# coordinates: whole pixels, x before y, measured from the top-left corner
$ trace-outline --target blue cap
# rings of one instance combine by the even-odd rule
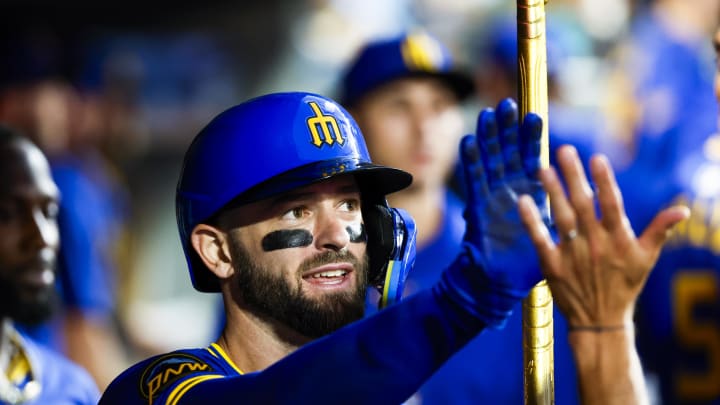
[[[473,48],[475,63],[480,66],[488,61],[492,61],[505,69],[511,74],[517,71],[518,55],[517,21],[515,16],[503,15],[494,18],[491,22],[474,35],[475,40]],[[546,52],[547,74],[552,77],[557,77],[571,55],[589,54],[589,44],[583,34],[567,22],[559,19],[546,27]]]
[[[459,100],[463,100],[475,90],[472,79],[468,74],[455,69],[449,49],[437,39],[426,33],[414,33],[368,43],[359,53],[346,71],[342,79],[340,100],[343,105],[351,106],[366,94],[378,87],[393,80],[408,77],[426,76],[435,77],[447,84],[454,92]]]

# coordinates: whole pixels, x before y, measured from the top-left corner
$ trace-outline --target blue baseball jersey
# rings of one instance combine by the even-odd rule
[[[13,340],[21,349],[10,361],[6,374],[14,386],[27,393],[34,391],[38,393],[22,404],[31,405],[43,405],[47,404],[60,405],[96,405],[100,394],[93,380],[86,371],[59,354],[35,342],[27,336],[17,334]],[[0,395],[0,404],[8,404],[2,399]]]
[[[720,153],[720,139],[716,136],[706,143],[705,151],[714,150],[716,160],[708,159],[701,153],[692,154],[676,169],[673,176],[666,176],[666,181],[673,183],[676,191],[674,200],[691,208],[691,217],[679,225],[664,249],[644,288],[638,307],[638,342],[643,364],[647,370],[659,378],[661,396],[664,404],[720,404]]]
[[[448,267],[455,259],[460,252],[465,229],[465,222],[462,215],[465,204],[458,196],[451,191],[446,191],[445,206],[443,212],[442,223],[435,237],[424,245],[417,247],[415,266],[409,273],[405,286],[404,296],[408,296],[413,293],[431,286],[438,281],[442,270]]]
[[[399,404],[408,399],[437,368],[485,327],[481,322],[459,310],[450,298],[435,290],[424,290],[371,316],[350,324],[333,333],[304,346],[262,371],[245,373],[231,362],[219,346],[215,345],[201,349],[182,350],[148,359],[135,365],[116,378],[105,391],[99,405],[170,404],[233,404],[238,403],[307,404]],[[484,359],[475,359],[479,364]]]

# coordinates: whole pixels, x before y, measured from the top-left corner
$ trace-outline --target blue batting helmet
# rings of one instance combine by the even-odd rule
[[[316,94],[296,92],[271,94],[255,98],[233,107],[218,115],[196,136],[186,153],[177,188],[176,199],[176,212],[180,236],[194,288],[204,292],[219,292],[218,279],[207,270],[190,243],[190,236],[194,227],[212,217],[230,203],[250,203],[341,174],[352,173],[356,177],[364,199],[371,195],[384,200],[385,195],[408,186],[413,181],[410,174],[400,170],[373,164],[358,126],[346,110],[334,101]]]

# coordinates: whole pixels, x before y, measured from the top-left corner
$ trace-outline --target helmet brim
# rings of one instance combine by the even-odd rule
[[[367,86],[363,89],[359,89],[345,90],[345,94],[341,95],[341,101],[344,106],[351,108],[355,106],[367,95],[396,80],[412,78],[431,78],[437,80],[453,92],[458,102],[462,102],[469,98],[475,91],[475,85],[471,76],[459,70],[451,70],[447,71],[427,71],[399,72],[394,75],[390,75]]]
[[[402,170],[389,167],[361,161],[353,158],[337,159],[318,162],[300,167],[278,175],[269,180],[254,187],[232,200],[229,205],[235,205],[255,202],[268,198],[302,187],[340,175],[352,174],[357,180],[361,193],[382,196],[398,191],[407,187],[412,183],[412,175]]]

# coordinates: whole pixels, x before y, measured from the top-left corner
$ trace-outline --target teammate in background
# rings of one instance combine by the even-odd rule
[[[0,119],[25,133],[40,147],[50,160],[52,175],[63,197],[58,214],[58,223],[62,242],[58,256],[57,287],[60,293],[59,309],[48,322],[31,327],[20,325],[29,334],[39,341],[61,352],[87,369],[101,388],[106,387],[114,376],[126,366],[124,348],[118,336],[115,320],[118,251],[125,207],[122,190],[97,145],[102,118],[92,100],[86,99],[68,82],[55,78],[46,71],[4,83],[0,91]]]
[[[712,53],[708,40],[713,34],[719,22],[720,2],[709,0],[648,0],[638,8],[626,40],[620,41],[609,59],[616,63],[618,72],[614,73],[607,92],[613,101],[608,107],[610,120],[615,128],[609,135],[621,138],[626,148],[632,151],[629,165],[618,167],[617,178],[627,202],[627,212],[635,230],[642,229],[651,219],[653,212],[674,197],[667,179],[688,153],[700,149],[709,135],[717,130],[717,104],[712,91],[713,76]]]
[[[569,200],[552,169],[538,171],[541,119],[528,114],[518,129],[517,107],[510,99],[480,114],[477,136],[463,137],[461,151],[467,185],[467,227],[461,252],[435,285],[362,320],[367,285],[387,289],[399,279],[394,276],[412,264],[412,218],[404,211],[387,206],[385,195],[409,186],[412,177],[407,172],[371,163],[361,132],[347,112],[331,99],[307,93],[278,93],[255,98],[223,112],[209,123],[192,142],[186,154],[176,196],[178,224],[194,287],[205,292],[222,292],[228,319],[223,335],[207,348],[181,350],[144,360],[120,375],[106,390],[100,404],[183,403],[352,403],[397,404],[408,399],[438,367],[485,328],[500,327],[527,292],[541,279],[540,264],[558,304],[568,318],[583,400],[587,403],[644,403],[643,377],[634,347],[633,305],[672,225],[687,217],[687,209],[673,208],[662,211],[638,239],[629,228],[609,164],[600,156],[591,162],[602,220],[597,220],[592,192],[572,146],[559,150],[559,160],[569,192]],[[543,187],[548,190],[560,238],[556,245],[546,225],[550,217]],[[265,159],[262,151],[272,151],[275,159]]]
[[[651,212],[674,201],[684,201],[691,209],[691,218],[683,224],[660,258],[638,303],[638,345],[646,370],[658,384],[650,384],[659,404],[720,404],[720,347],[718,253],[712,240],[718,227],[717,188],[717,136],[718,104],[712,92],[713,72],[708,39],[717,28],[720,5],[717,1],[693,0],[652,0],[640,7],[626,41],[621,43],[616,53],[620,62],[619,86],[610,87],[609,93],[622,102],[613,109],[627,115],[628,110],[634,112],[625,127],[627,142],[635,157],[629,167],[618,171],[618,182],[625,197],[627,214],[635,230],[642,229],[651,219]]]
[[[680,224],[661,255],[640,298],[638,306],[638,345],[646,370],[658,378],[662,404],[720,404],[720,181],[720,136],[717,132],[706,137],[701,147],[688,152],[664,179],[667,192],[674,200],[691,208],[691,217]],[[715,75],[715,95],[720,102],[720,69]],[[714,35],[715,50],[720,58],[720,28]],[[702,120],[708,114],[693,114],[695,119]]]
[[[341,100],[356,120],[363,134],[374,162],[407,171],[413,175],[413,182],[409,187],[389,195],[387,200],[391,206],[406,209],[416,222],[418,232],[416,265],[406,281],[405,296],[430,287],[439,280],[443,270],[453,261],[461,249],[465,227],[463,216],[464,202],[447,184],[458,162],[457,143],[464,126],[460,103],[474,92],[472,77],[455,67],[448,48],[431,35],[414,33],[367,43],[347,68],[341,82]],[[523,397],[522,313],[518,310],[511,315],[502,331],[490,331],[471,341],[424,384],[411,402],[429,404],[475,404],[480,398],[489,403],[522,403]],[[555,353],[556,397],[559,403],[578,403],[572,354],[569,345],[563,338],[557,341]],[[567,332],[564,320],[558,319],[557,336],[565,336]]]
[[[49,404],[54,403],[97,404],[99,393],[93,381],[86,371],[16,330],[14,322],[38,323],[46,319],[56,304],[54,287],[56,258],[59,240],[57,221],[59,198],[59,191],[52,179],[48,162],[40,150],[28,140],[7,127],[0,127],[0,229],[2,236],[0,247],[0,316],[3,320],[0,335],[0,404]]]
[[[466,223],[462,216],[464,204],[458,196],[446,186],[454,166],[458,160],[458,143],[465,127],[460,103],[473,93],[473,83],[469,76],[454,66],[449,50],[435,38],[425,33],[413,33],[367,43],[347,67],[341,80],[339,100],[356,121],[367,143],[369,153],[375,163],[404,170],[413,176],[413,182],[406,188],[387,196],[390,206],[406,209],[413,218],[418,229],[417,244],[417,262],[405,285],[406,295],[428,287],[437,281],[442,270],[454,260],[460,250]]]
[[[550,155],[551,165],[556,165],[554,152],[560,145],[571,144],[578,150],[584,165],[594,152],[614,153],[615,149],[609,141],[599,111],[591,107],[580,107],[567,99],[567,85],[562,79],[567,72],[563,70],[567,65],[571,57],[589,53],[590,44],[584,44],[583,37],[566,22],[553,20],[552,24],[548,23],[546,43],[547,51],[547,72],[549,131]],[[486,104],[492,105],[507,97],[513,97],[518,94],[518,56],[517,21],[514,14],[510,15],[505,11],[500,11],[486,17],[487,24],[480,24],[480,30],[470,35],[470,49],[474,63],[473,74],[476,96]]]

